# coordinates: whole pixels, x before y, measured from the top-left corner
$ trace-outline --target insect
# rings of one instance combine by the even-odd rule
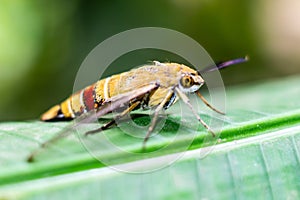
[[[246,57],[223,62],[200,71],[195,70],[185,65],[176,63],[161,63],[157,61],[147,65],[100,80],[93,84],[79,91],[72,95],[60,104],[56,105],[51,108],[41,116],[41,121],[51,121],[70,120],[79,117],[92,110],[96,110],[96,117],[99,118],[118,109],[121,110],[112,120],[101,127],[97,129],[86,132],[86,135],[93,134],[109,128],[117,122],[117,120],[121,119],[128,115],[132,111],[138,109],[154,109],[152,121],[144,138],[144,144],[147,142],[157,122],[159,114],[161,110],[166,110],[180,99],[188,106],[193,114],[202,125],[214,136],[216,135],[211,129],[201,118],[193,108],[186,94],[189,93],[194,93],[210,108],[214,111],[224,115],[224,113],[213,107],[202,95],[199,90],[205,82],[201,74],[202,73],[213,71],[217,69],[221,69],[234,64],[245,62],[249,59]],[[47,145],[58,138],[46,142],[42,146]],[[28,160],[32,158],[35,153],[33,153]],[[85,121],[90,120],[86,117]]]

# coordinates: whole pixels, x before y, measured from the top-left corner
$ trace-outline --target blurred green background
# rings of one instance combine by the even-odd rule
[[[0,121],[14,120],[35,119],[48,108],[66,98],[72,91],[74,78],[80,65],[88,53],[98,44],[110,36],[129,29],[148,26],[169,28],[184,33],[199,42],[208,52],[215,61],[229,59],[246,55],[251,56],[251,62],[243,65],[222,71],[223,78],[225,85],[230,85],[248,82],[264,81],[274,77],[281,77],[300,72],[300,0],[280,0],[276,1],[266,0],[241,1],[237,0],[178,0],[124,1],[120,0],[112,1],[87,1],[80,0],[66,1],[57,0],[47,1],[32,0],[28,1],[19,1],[1,0],[0,5]],[[122,61],[123,66],[116,66],[121,73],[123,67],[127,67],[134,63],[142,64],[146,62],[145,58],[152,58],[154,55],[138,56]],[[154,59],[171,59],[166,55]],[[285,88],[277,88],[281,90]]]

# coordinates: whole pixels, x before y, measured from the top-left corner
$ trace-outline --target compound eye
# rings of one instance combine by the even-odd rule
[[[183,76],[180,80],[180,83],[182,87],[187,88],[191,88],[189,87],[193,86],[193,84],[194,82],[192,77],[187,75]]]

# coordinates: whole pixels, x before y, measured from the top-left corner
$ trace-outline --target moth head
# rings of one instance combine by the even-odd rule
[[[187,74],[182,74],[182,75],[179,80],[179,88],[184,92],[189,93],[197,91],[204,83],[204,81],[202,77],[198,74],[194,73],[185,73]]]

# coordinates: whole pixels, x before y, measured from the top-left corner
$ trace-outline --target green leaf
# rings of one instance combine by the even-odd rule
[[[160,134],[152,137],[147,145],[146,153],[141,153],[142,139],[132,137],[126,134],[119,128],[113,128],[97,135],[79,139],[76,134],[62,139],[37,155],[35,162],[31,163],[26,162],[26,158],[32,150],[36,149],[39,144],[51,138],[59,132],[64,130],[71,123],[48,123],[36,121],[0,123],[0,185],[0,199],[38,199],[42,198],[63,199],[69,198],[108,199],[236,199],[252,199],[258,197],[262,199],[285,198],[295,199],[300,198],[300,159],[299,155],[300,135],[300,103],[298,98],[300,93],[300,77],[291,77],[280,80],[227,88],[227,113],[224,121],[224,126],[219,140],[212,138],[203,127],[199,126],[192,117],[185,119],[182,126],[180,120],[180,116],[175,114],[168,116]],[[81,142],[85,140],[96,141],[93,151],[101,150],[101,158],[118,166],[105,166],[105,162],[100,162],[88,153]],[[97,140],[105,137],[128,152],[135,152],[130,154],[97,146]],[[151,169],[158,169],[153,172],[138,174],[119,172],[114,169],[127,169],[132,172],[141,170],[146,166]],[[167,167],[158,170],[163,162],[174,155],[178,155],[179,160]],[[212,118],[209,110],[201,106],[201,115],[206,122]],[[142,117],[135,120],[140,125],[149,123],[149,118]],[[81,126],[83,131],[91,127],[96,127],[94,123]],[[172,142],[173,146],[165,151],[160,149]],[[179,138],[175,137],[179,131]]]

